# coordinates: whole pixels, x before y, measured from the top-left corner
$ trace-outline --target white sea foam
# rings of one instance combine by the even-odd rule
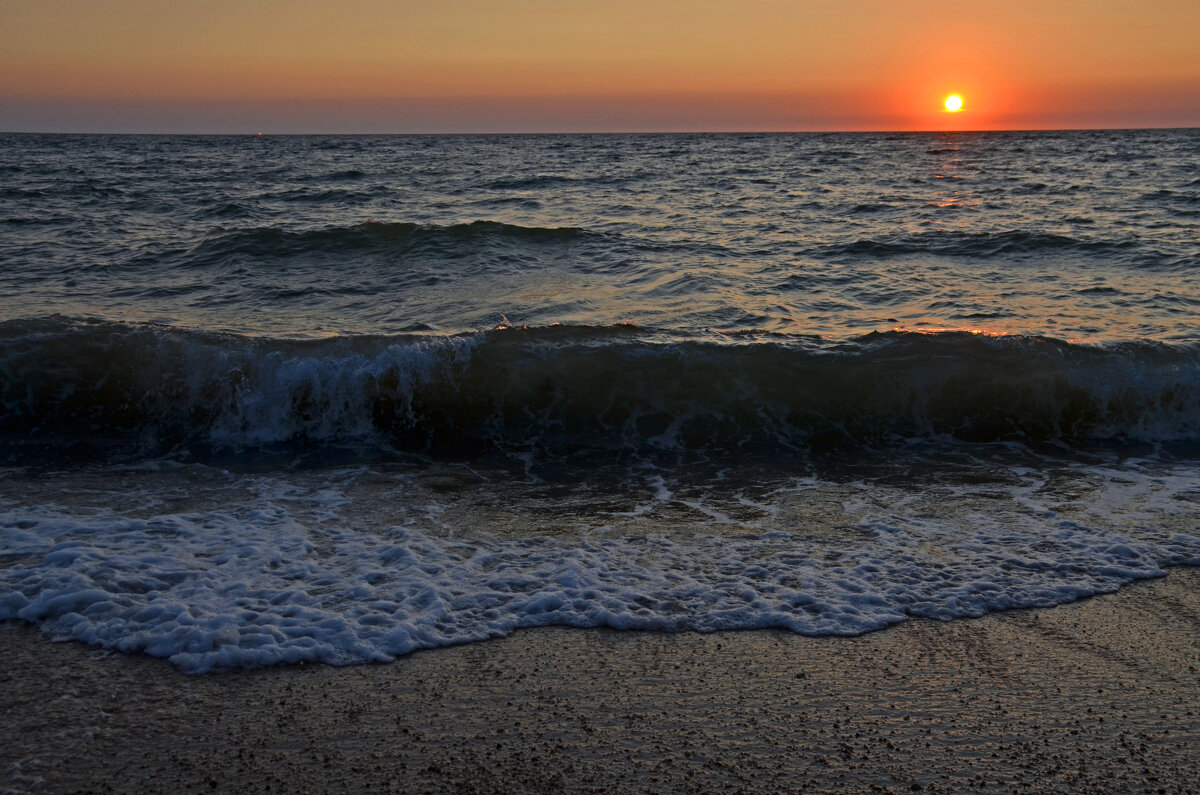
[[[776,627],[806,634],[854,635],[918,616],[951,619],[1002,609],[1062,603],[1162,573],[1167,565],[1200,565],[1200,536],[1137,525],[1138,511],[1129,512],[1129,533],[1060,515],[1041,499],[1028,510],[924,512],[917,508],[853,506],[858,521],[836,537],[798,531],[690,537],[593,533],[574,538],[506,538],[475,532],[452,534],[417,525],[366,529],[338,516],[345,499],[329,485],[309,492],[310,513],[297,509],[285,488],[228,510],[170,514],[140,518],[46,506],[11,508],[0,515],[0,618],[33,621],[55,636],[167,658],[189,673],[307,661],[341,664],[389,660],[412,651],[506,635],[517,628],[549,625],[704,631]],[[1188,488],[1188,480],[1110,480],[1095,505],[1129,506],[1121,488],[1163,492],[1167,502]],[[868,502],[882,492],[862,489]],[[662,482],[650,486],[667,498]]]

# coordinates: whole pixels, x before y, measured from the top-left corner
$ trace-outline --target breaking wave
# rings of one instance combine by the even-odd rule
[[[79,449],[162,453],[180,449],[237,451],[270,445],[366,442],[435,455],[461,455],[494,450],[553,455],[592,451],[704,451],[710,454],[831,449],[842,445],[885,445],[917,437],[947,437],[966,442],[1194,441],[1200,438],[1200,348],[1138,341],[1096,347],[1040,337],[997,337],[961,332],[887,332],[841,342],[781,337],[724,343],[676,341],[629,326],[508,328],[455,336],[360,336],[301,341],[250,337],[58,317],[0,323],[0,439],[10,450]]]

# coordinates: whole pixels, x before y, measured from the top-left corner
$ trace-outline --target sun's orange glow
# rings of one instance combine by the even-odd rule
[[[944,105],[947,112],[957,112],[961,110],[963,105],[963,102],[961,97],[957,95],[952,95],[945,98]]]
[[[0,131],[489,132],[1055,129],[1200,126],[1200,61],[1195,55],[1200,3],[1169,0],[1133,7],[1127,0],[1100,0],[1029,3],[997,0],[957,4],[951,15],[940,0],[857,0],[853,3],[798,3],[781,0],[609,0],[605,3],[549,3],[544,0],[449,0],[439,3],[351,0],[343,5],[283,0],[211,0],[206,4],[119,0],[72,4],[70,15],[46,0],[0,0]],[[951,93],[963,104],[947,106]]]

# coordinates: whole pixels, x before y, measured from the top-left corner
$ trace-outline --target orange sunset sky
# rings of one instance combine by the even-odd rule
[[[310,0],[86,0],[0,0],[0,131],[213,132],[390,132],[1007,129],[1200,126],[1200,1],[1196,0],[737,0],[458,0],[314,2]],[[963,96],[963,111],[948,114],[941,103],[949,93]]]

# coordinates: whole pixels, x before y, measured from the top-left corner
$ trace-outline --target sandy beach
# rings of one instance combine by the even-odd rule
[[[949,622],[915,621],[857,638],[811,638],[780,632],[662,634],[560,629],[525,631],[494,641],[413,654],[392,664],[338,668],[313,665],[187,677],[163,661],[104,652],[74,643],[54,643],[29,626],[5,623],[0,659],[4,721],[0,758],[4,791],[201,791],[205,792],[444,791],[837,791],[1194,792],[1200,784],[1200,570],[1176,568],[1168,576],[1074,604]]]

